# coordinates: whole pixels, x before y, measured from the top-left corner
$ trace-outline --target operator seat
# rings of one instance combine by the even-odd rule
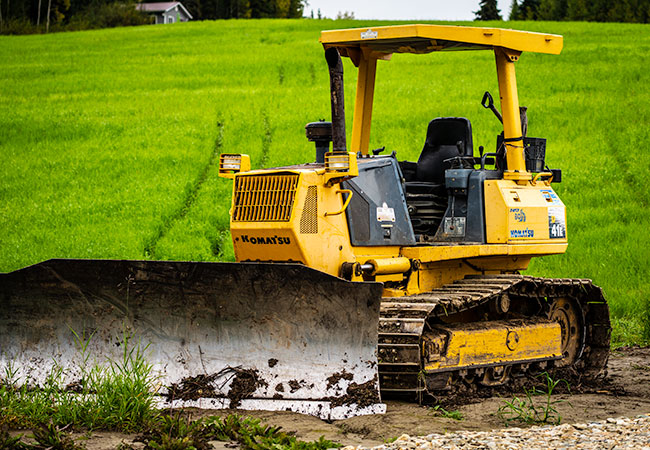
[[[473,146],[471,124],[467,118],[455,117],[437,118],[429,123],[424,147],[418,160],[416,171],[416,181],[428,182],[436,184],[444,184],[445,178],[445,171],[451,167],[450,162],[443,162],[447,159],[459,156],[473,156]]]
[[[473,146],[471,124],[468,119],[455,117],[435,118],[429,123],[424,147],[415,167],[414,174],[406,177],[405,190],[407,204],[412,225],[418,241],[424,241],[431,240],[436,233],[447,208],[448,197],[445,185],[445,171],[451,167],[450,162],[445,162],[447,159],[460,156],[473,156]]]

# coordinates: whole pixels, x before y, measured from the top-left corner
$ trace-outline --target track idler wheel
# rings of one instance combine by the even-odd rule
[[[555,363],[555,367],[566,367],[572,365],[581,358],[584,348],[586,331],[584,325],[584,317],[583,312],[579,304],[573,300],[565,297],[561,297],[553,300],[548,315],[549,319],[559,323],[561,328],[561,347],[563,358]]]

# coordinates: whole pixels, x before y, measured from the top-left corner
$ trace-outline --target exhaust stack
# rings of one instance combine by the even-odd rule
[[[332,132],[333,152],[347,152],[346,141],[345,119],[344,98],[343,73],[343,67],[340,55],[336,48],[332,47],[325,50],[325,57],[329,68],[332,120]]]

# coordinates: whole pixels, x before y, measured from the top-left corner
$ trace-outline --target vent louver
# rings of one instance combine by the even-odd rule
[[[318,213],[317,190],[317,186],[309,186],[304,203],[303,214],[302,212],[300,223],[300,234],[318,234]]]
[[[240,222],[285,222],[290,221],[297,187],[299,175],[289,174],[285,175],[261,175],[239,176],[235,179],[233,221]]]

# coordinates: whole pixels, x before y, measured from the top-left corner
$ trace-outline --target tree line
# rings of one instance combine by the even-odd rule
[[[0,0],[0,33],[9,34],[19,34],[40,32],[99,28],[145,24],[152,22],[152,18],[136,9],[137,0]],[[180,0],[195,20],[205,20],[243,18],[301,18],[307,1],[303,0]]]
[[[206,20],[240,18],[298,18],[302,17],[306,2],[303,0],[184,0],[182,3],[192,15],[195,20]]]
[[[560,21],[625,22],[648,23],[650,18],[650,0],[512,0],[509,13],[508,20],[537,20]],[[503,20],[501,13],[497,6],[497,0],[481,0],[479,4],[479,10],[474,12],[476,20]]]
[[[146,24],[152,21],[151,17],[139,12],[136,8],[137,0],[0,0],[0,33],[9,34],[33,33],[54,30],[72,30]],[[627,22],[648,23],[650,16],[650,0],[512,0],[508,16],[509,20],[589,21],[606,22]],[[183,0],[183,4],[196,20],[244,18],[301,18],[308,0]],[[474,11],[477,20],[504,20],[497,6],[497,0],[480,0],[478,11]]]

